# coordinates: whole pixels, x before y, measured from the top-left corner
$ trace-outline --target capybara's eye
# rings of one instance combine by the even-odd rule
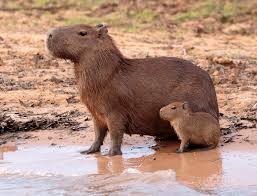
[[[80,36],[84,36],[88,34],[87,33],[86,31],[80,31],[79,34]]]
[[[176,109],[176,106],[172,106],[171,109],[174,110]]]

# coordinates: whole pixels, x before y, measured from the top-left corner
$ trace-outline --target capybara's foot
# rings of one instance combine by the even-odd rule
[[[185,149],[177,148],[176,151],[176,153],[182,153],[187,151]]]
[[[189,148],[183,149],[177,148],[176,151],[176,153],[182,153],[190,151],[190,149]]]
[[[100,151],[100,146],[98,145],[93,144],[88,150],[80,151],[81,154],[90,154],[95,153]]]
[[[189,147],[188,149],[189,145],[189,142],[185,140],[182,140],[180,146],[176,151],[177,153],[181,153],[189,151]]]
[[[109,151],[108,155],[110,156],[121,155],[122,155],[122,153],[120,149],[118,148],[111,148]]]

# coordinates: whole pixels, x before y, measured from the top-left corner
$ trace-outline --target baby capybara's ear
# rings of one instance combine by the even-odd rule
[[[96,25],[96,26],[98,34],[99,39],[100,38],[104,38],[107,34],[108,33],[108,29],[106,25],[102,24],[100,24]]]
[[[187,102],[183,102],[182,108],[185,110],[189,110],[189,103]]]

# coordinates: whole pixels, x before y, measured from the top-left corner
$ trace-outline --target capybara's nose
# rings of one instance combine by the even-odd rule
[[[49,33],[48,38],[51,39],[53,37],[52,33]]]
[[[53,29],[47,32],[47,38],[48,40],[53,39],[55,31],[54,33],[54,29]]]
[[[162,117],[163,109],[162,107],[159,112],[160,117]]]

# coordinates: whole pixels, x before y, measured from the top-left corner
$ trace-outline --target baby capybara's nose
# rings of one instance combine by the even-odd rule
[[[167,117],[167,108],[163,107],[164,108],[161,108],[159,112],[160,118],[162,118],[164,120],[168,120]]]
[[[164,116],[163,115],[163,108],[161,108],[159,112],[160,117]]]
[[[48,39],[51,39],[53,36],[50,32],[48,35]]]

